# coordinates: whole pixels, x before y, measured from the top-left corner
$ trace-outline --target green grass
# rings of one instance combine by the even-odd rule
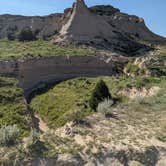
[[[112,76],[114,77],[103,77],[103,79],[107,84],[109,88],[111,93],[114,97],[118,97],[118,93],[121,89],[122,90],[126,88],[130,88],[135,87],[138,89],[141,89],[143,87],[150,88],[150,87],[155,85],[160,86],[164,86],[166,81],[165,78],[166,77],[159,77],[161,78],[155,77],[144,77],[138,76],[140,77],[133,77],[135,78],[124,76],[116,77]]]
[[[119,99],[118,101],[121,103],[128,103],[128,99],[127,97],[118,95],[119,91],[125,88],[130,88],[135,87],[137,88],[146,87],[148,88],[155,85],[159,86],[162,88],[164,88],[166,82],[165,77],[161,78],[151,77],[147,78],[139,77],[134,78],[123,76],[119,77],[109,77],[87,78],[78,78],[62,82],[57,85],[52,89],[45,93],[41,95],[39,95],[33,98],[30,104],[31,108],[42,117],[43,120],[47,122],[48,125],[52,128],[56,128],[62,126],[67,122],[71,120],[76,116],[72,115],[78,113],[83,117],[89,115],[94,112],[90,109],[89,104],[89,99],[94,88],[97,82],[102,78],[106,83],[113,97]],[[156,102],[161,99],[160,97]],[[163,102],[165,101],[160,101]],[[163,107],[165,106],[164,104]]]
[[[85,78],[79,78],[77,79],[65,81],[57,85],[52,89],[45,93],[45,94],[37,96],[32,100],[31,104],[30,104],[32,109],[39,114],[40,114],[43,119],[47,122],[50,127],[54,128],[62,126],[74,116],[75,115],[72,115],[78,111],[82,113],[82,116],[89,115],[91,112],[88,101],[90,97],[91,93],[92,90],[95,85],[95,83],[89,79],[89,80]]]
[[[88,121],[91,125],[100,125],[100,131],[93,128],[82,125],[78,125],[74,126],[74,130],[77,134],[90,136],[94,141],[88,143],[87,146],[90,151],[86,153],[91,153],[91,150],[94,145],[99,148],[103,147],[103,143],[110,143],[115,146],[124,143],[129,147],[133,145],[142,149],[144,140],[151,139],[153,136],[163,142],[166,140],[166,126],[164,118],[166,114],[166,77],[150,77],[146,78],[142,77],[137,77],[133,78],[125,76],[121,76],[117,77],[108,77],[86,78],[77,78],[62,82],[56,85],[51,89],[45,93],[37,96],[33,98],[30,104],[30,107],[45,120],[50,128],[57,128],[64,125],[67,122],[74,119],[77,112],[83,118],[94,113],[90,108],[88,102],[93,89],[98,81],[102,78],[106,83],[113,97],[120,99],[124,97],[118,95],[118,91],[127,88],[137,87],[138,89],[144,87],[149,88],[152,86],[159,86],[162,90],[154,96],[132,101],[126,99],[126,101],[120,100],[118,102],[114,107],[119,119],[105,119],[100,115],[90,117]],[[63,154],[67,153],[72,154],[82,153],[87,148],[79,144],[71,137],[62,137],[55,135],[55,130],[50,130],[40,137],[39,144],[35,144],[30,150],[21,145],[22,149],[18,149],[14,147],[1,152],[4,162],[12,162],[16,159],[19,161],[26,159],[33,158],[36,156],[45,157],[54,157],[58,154]],[[25,122],[26,116],[22,114],[22,108],[26,106],[21,104],[21,90],[14,90],[17,86],[17,82],[15,79],[0,77],[0,87],[13,89],[9,97],[10,100],[12,95],[17,96],[11,102],[3,91],[3,94],[6,99],[2,104],[2,108],[7,107],[3,110],[7,118],[3,117],[4,122],[9,124],[13,123],[19,126],[27,126]],[[7,152],[9,158],[4,157]],[[129,130],[129,126],[131,126],[133,130]]]
[[[156,76],[166,76],[166,46],[156,46],[156,49],[152,55],[148,55],[148,57],[152,58],[151,59],[146,61],[145,63],[148,70],[150,70],[151,74],[151,75]]]
[[[23,99],[23,91],[22,89],[18,87],[18,82],[16,79],[12,78],[0,77],[0,126],[5,125],[12,125],[16,124],[21,130],[22,135],[23,134],[25,134],[28,132],[30,123],[30,118],[27,114],[27,108],[25,103]]]
[[[149,97],[143,98],[139,97],[141,98],[136,98],[134,101],[126,103],[123,105],[125,106],[127,111],[134,114],[134,112],[139,112],[148,114],[149,113],[157,112],[160,113],[164,111],[166,111],[166,86],[164,87],[161,82],[161,84],[158,84],[159,87],[160,85],[161,90],[156,95]],[[162,83],[166,84],[166,80]]]
[[[5,59],[26,59],[36,57],[58,56],[63,56],[67,55],[74,56],[85,56],[94,55],[96,54],[96,50],[94,49],[83,48],[79,48],[74,46],[70,46],[65,48],[61,47],[58,46],[53,44],[49,41],[40,40],[29,42],[10,41],[6,40],[0,40],[0,59],[4,60]]]
[[[134,64],[130,62],[126,65],[126,71],[127,73],[134,74],[136,76],[144,74],[144,70],[139,68],[139,66]]]

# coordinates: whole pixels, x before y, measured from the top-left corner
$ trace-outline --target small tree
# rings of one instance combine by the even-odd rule
[[[31,29],[27,28],[25,29],[24,29],[19,32],[17,37],[19,41],[31,41],[36,40],[36,36],[35,35],[32,31]]]
[[[100,80],[96,85],[95,89],[93,91],[90,99],[89,102],[91,108],[96,111],[96,109],[99,103],[105,99],[110,99],[112,98],[110,92],[109,94],[109,90],[107,86],[103,80]]]

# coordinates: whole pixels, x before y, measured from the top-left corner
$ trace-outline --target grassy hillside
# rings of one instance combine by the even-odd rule
[[[23,91],[22,89],[18,87],[18,82],[16,79],[12,78],[0,77],[0,126],[7,125],[12,125],[16,124],[21,130],[22,135],[23,134],[25,134],[29,131],[31,122],[30,118],[27,113],[27,107],[24,101],[23,95]]]
[[[68,156],[72,158],[78,157],[81,152],[81,158],[76,161],[88,161],[88,162],[100,159],[105,160],[104,154],[115,157],[119,163],[127,163],[135,160],[145,166],[150,166],[157,162],[159,153],[162,153],[162,149],[157,146],[161,144],[164,147],[166,139],[166,126],[165,122],[166,112],[166,77],[150,77],[146,78],[142,77],[137,77],[133,78],[125,76],[121,76],[117,77],[80,78],[78,78],[62,82],[57,85],[44,94],[34,97],[29,105],[46,123],[51,129],[58,129],[56,130],[49,130],[43,134],[35,133],[29,135],[27,139],[18,145],[10,147],[0,148],[1,163],[11,165],[17,165],[30,162],[38,157],[45,158],[49,160],[52,159],[58,164],[57,157],[65,160],[64,163],[67,163],[66,158],[63,158],[64,155]],[[0,116],[1,124],[17,124],[24,132],[28,130],[28,125],[31,119],[27,119],[25,105],[22,101],[22,90],[17,87],[17,80],[10,78],[0,78],[1,100],[0,111],[5,116]],[[115,113],[115,117],[110,118],[106,118],[101,114],[93,112],[89,107],[88,101],[92,91],[99,79],[103,79],[106,83],[113,97],[117,99],[117,103],[109,110]],[[118,93],[125,89],[132,89],[134,86],[140,93],[143,87],[147,89],[147,90],[154,86],[160,88],[159,91],[152,96],[135,98],[134,100],[129,99],[128,94],[124,95]],[[61,128],[57,128],[62,126],[67,122],[74,120],[76,118],[84,119],[87,125],[83,124],[72,126],[72,135],[65,135],[66,127]],[[86,118],[87,115],[91,115]]]
[[[45,122],[47,122],[50,127],[54,128],[59,127],[63,125],[68,121],[72,120],[76,115],[83,116],[83,117],[94,112],[90,108],[88,103],[91,93],[97,82],[100,78],[76,78],[78,79],[69,80],[61,83],[55,86],[55,87],[44,94],[36,96],[32,101],[30,105],[32,109],[42,117]],[[157,105],[164,109],[165,105],[165,100],[163,95],[166,89],[165,84],[166,82],[165,77],[161,78],[152,77],[146,78],[140,77],[134,78],[124,76],[120,77],[101,77],[106,82],[113,97],[117,99],[118,103],[116,104],[124,104],[129,102],[128,96],[124,96],[119,93],[122,90],[127,88],[131,89],[134,87],[139,90],[143,87],[148,89],[153,86],[158,86],[163,89],[162,93],[154,98],[149,98],[147,102],[151,104],[146,104],[141,108],[146,110],[146,107],[151,109],[155,109],[155,105],[157,110]]]
[[[49,41],[40,40],[29,42],[7,41],[9,40],[0,40],[0,59],[24,59],[36,57],[51,56],[71,55],[78,55],[82,56],[89,55],[95,55],[96,51],[95,49],[77,48],[79,47],[72,46],[65,48],[63,48],[53,44]]]
[[[54,128],[59,127],[65,124],[67,121],[72,120],[73,116],[74,116],[75,112],[79,111],[82,116],[86,115],[91,113],[91,111],[88,104],[88,100],[91,94],[91,92],[94,86],[95,86],[95,82],[90,79],[82,78],[77,78],[79,79],[69,80],[61,83],[57,85],[52,89],[45,93],[45,94],[37,96],[32,100],[31,104],[30,104],[32,109],[37,113],[47,122],[50,127]]]
[[[33,97],[29,105],[30,109],[35,112],[36,116],[35,120],[39,121],[39,129],[45,125],[49,128],[43,133],[33,130],[28,134],[31,126],[32,120],[29,114],[30,110],[27,110],[27,106],[23,98],[23,91],[18,86],[18,81],[13,78],[0,77],[0,127],[7,125],[12,125],[16,124],[21,130],[21,136],[28,136],[22,139],[16,144],[12,146],[6,146],[0,147],[0,156],[1,158],[0,165],[31,165],[30,161],[36,161],[38,157],[49,159],[53,159],[58,166],[60,160],[64,160],[64,165],[68,165],[66,158],[70,161],[86,163],[107,162],[110,164],[110,159],[116,159],[115,164],[152,166],[157,164],[159,160],[165,161],[166,150],[166,92],[165,59],[166,47],[160,47],[155,51],[141,57],[141,61],[133,65],[135,59],[128,64],[128,73],[133,72],[136,76],[126,76],[125,74],[120,76],[89,78],[78,78],[65,81],[53,86],[50,90],[46,89],[40,89],[40,94]],[[81,49],[77,49],[73,52],[73,48],[62,49],[52,45],[46,41],[38,41],[23,43],[13,41],[7,42],[3,40],[0,43],[0,59],[17,58],[27,58],[43,56],[47,56],[52,52],[56,55],[64,55],[70,52],[73,55],[85,55],[86,51],[91,52],[93,50]],[[90,109],[89,104],[89,99],[96,84],[100,79],[104,80],[107,85],[109,90],[116,102],[113,106],[109,107],[109,111],[112,113],[112,117],[106,117],[101,113],[97,113]],[[71,123],[65,124],[76,119],[83,119],[85,123],[77,124]],[[151,76],[145,75],[141,70],[150,71]],[[143,67],[140,65],[143,61]],[[82,165],[77,163],[74,165]],[[130,164],[131,161],[135,164]]]
[[[35,97],[30,104],[31,108],[41,117],[51,129],[58,129],[52,132],[45,133],[41,139],[44,143],[48,150],[47,155],[51,156],[54,154],[71,154],[75,157],[81,153],[86,162],[88,155],[88,161],[90,160],[95,161],[102,157],[104,161],[106,157],[102,154],[107,154],[109,158],[115,157],[120,163],[127,163],[130,161],[136,161],[137,165],[150,166],[157,162],[159,154],[160,152],[162,155],[162,147],[160,150],[160,144],[164,149],[166,140],[166,126],[165,122],[166,112],[166,77],[135,77],[135,78],[124,76],[118,77],[109,77],[87,78],[79,78],[66,81],[59,84],[44,94]],[[93,88],[94,88],[99,79],[103,79],[106,83],[112,95],[117,101],[115,105],[109,110],[114,116],[110,118],[107,118],[100,113],[94,113],[89,107],[88,101]],[[133,88],[136,88],[138,94],[142,94],[145,88],[147,92],[153,87],[158,87],[159,90],[150,96],[147,94],[143,97],[138,95],[135,99],[129,99],[129,93]],[[87,125],[82,124],[73,126],[71,122],[62,128],[58,128],[63,125],[77,117],[84,119]],[[71,129],[71,135],[65,134],[68,127],[69,125]],[[118,92],[128,89],[128,93],[122,94]],[[161,155],[160,159],[164,160]],[[88,114],[89,116],[85,118]]]

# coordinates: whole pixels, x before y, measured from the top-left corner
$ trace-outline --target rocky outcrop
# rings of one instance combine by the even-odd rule
[[[3,38],[8,36],[9,35],[14,34],[22,30],[23,29],[29,28],[30,29],[34,32],[37,33],[37,36],[43,38],[48,37],[54,35],[58,32],[61,27],[61,20],[62,14],[52,14],[52,15],[41,17],[37,16],[31,17],[22,16],[6,15],[1,15],[0,18],[0,38]]]
[[[166,42],[166,39],[160,36],[155,34],[149,30],[146,26],[143,18],[140,18],[136,16],[134,16],[119,12],[117,12],[110,17],[105,17],[106,20],[112,25],[116,28],[117,28],[122,32],[129,34],[131,37],[131,35],[139,39],[146,40],[144,41],[149,41],[153,43],[161,43],[161,44]]]
[[[43,38],[52,36],[59,32],[64,24],[67,22],[72,12],[72,8],[70,8],[65,10],[63,14],[54,14],[47,16],[40,17],[38,16],[28,17],[24,16],[12,15],[0,15],[0,38],[2,38],[6,37],[10,34],[13,34],[25,28],[31,28],[33,32],[38,32],[37,35],[39,37],[43,37]],[[99,6],[90,7],[90,12],[94,14],[94,15],[98,15],[117,30],[123,32],[141,39],[156,42],[165,43],[166,39],[155,34],[150,31],[146,26],[143,19],[136,16],[130,15],[123,13],[120,12],[120,10],[113,7],[109,5],[97,5]]]
[[[58,35],[55,35],[53,39],[53,43],[62,45],[64,46],[72,44],[89,46],[106,49],[123,52],[123,53],[132,54],[141,48],[144,48],[144,46],[138,43],[131,38],[125,33],[123,33],[116,28],[110,24],[99,15],[96,15],[91,12],[85,4],[83,0],[77,0],[77,1],[73,6],[72,11],[69,17],[67,22],[63,25]]]
[[[26,97],[34,90],[37,88],[40,88],[46,84],[44,83],[50,83],[57,82],[69,79],[76,77],[87,77],[106,76],[110,76],[114,74],[116,74],[115,68],[116,68],[112,60],[107,61],[107,58],[104,58],[100,56],[71,56],[73,57],[65,56],[60,56],[58,57],[34,59],[30,59],[25,61],[20,60],[16,61],[12,61],[0,62],[0,75],[14,75],[19,81],[20,87],[24,89]]]
[[[53,42],[57,43],[62,42],[83,42],[87,43],[88,41],[90,42],[100,40],[101,36],[104,38],[114,37],[115,35],[113,32],[114,28],[113,28],[105,21],[100,17],[92,14],[89,10],[85,4],[83,0],[77,0],[77,1],[73,6],[72,13],[69,18],[69,20],[63,26],[61,30],[60,31],[60,35],[56,36]]]
[[[112,5],[96,5],[98,6],[94,6],[90,8],[89,8],[92,13],[102,16],[111,16],[116,13],[119,12],[120,12],[120,10],[111,6]]]

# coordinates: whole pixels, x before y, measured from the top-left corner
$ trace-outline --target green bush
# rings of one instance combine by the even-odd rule
[[[107,86],[103,80],[100,80],[96,85],[96,86],[92,93],[91,97],[89,101],[89,104],[92,109],[96,111],[96,109],[99,103],[105,99],[111,99],[111,93],[110,95],[109,90]]]
[[[16,126],[18,125],[12,125],[14,126],[8,125],[10,126],[2,126],[0,130],[0,145],[3,146],[9,146],[13,145],[17,143],[19,139],[20,131],[18,127]]]
[[[31,29],[25,29],[21,30],[18,34],[17,37],[19,41],[32,41],[36,40],[36,36],[35,35],[32,31]]]
[[[40,140],[40,135],[36,130],[32,129],[30,133],[30,135],[28,139],[28,146],[30,146],[34,144]]]
[[[40,139],[40,132],[39,134],[36,130],[32,129],[28,140],[27,148],[28,152],[30,155],[31,156],[36,156],[38,157],[43,156],[44,152],[48,150],[45,145],[44,142],[43,143]]]
[[[105,99],[105,100],[98,104],[97,111],[98,112],[102,113],[103,114],[107,117],[107,115],[111,114],[111,108],[114,103],[113,100]]]
[[[152,76],[166,76],[166,68],[162,66],[158,66],[152,65],[154,66],[150,66],[149,69],[151,73]]]

